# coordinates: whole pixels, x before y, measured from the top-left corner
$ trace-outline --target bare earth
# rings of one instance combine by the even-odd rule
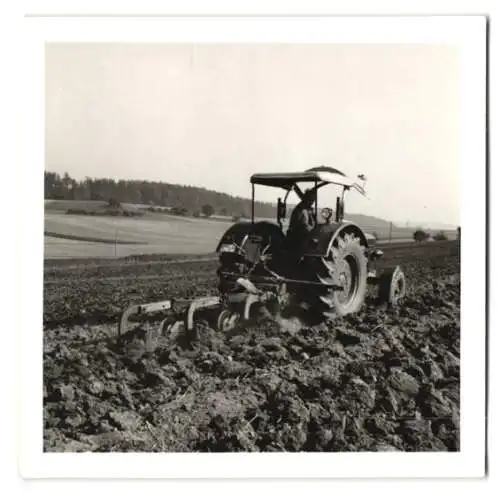
[[[139,327],[120,344],[115,340],[118,313],[131,301],[154,301],[174,296],[187,297],[214,293],[216,264],[212,261],[173,263],[159,262],[119,263],[73,266],[46,266],[44,296],[44,451],[381,451],[392,450],[419,451],[459,451],[460,323],[460,269],[458,245],[453,241],[408,248],[399,247],[386,252],[391,261],[403,265],[410,288],[407,300],[396,309],[379,306],[369,299],[363,311],[327,325],[308,327],[293,319],[279,326],[258,322],[226,335],[216,331],[211,320],[200,319],[197,323],[201,339],[193,345],[166,340]]]

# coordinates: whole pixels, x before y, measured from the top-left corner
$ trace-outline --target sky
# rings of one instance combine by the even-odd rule
[[[301,171],[316,165],[331,166],[353,176],[365,174],[368,199],[354,192],[347,197],[346,211],[373,215],[398,222],[460,224],[459,126],[460,50],[452,45],[303,44],[196,44],[47,44],[46,51],[45,170],[68,173],[76,179],[89,177],[150,180],[205,187],[239,196],[250,197],[249,175],[258,172]],[[256,199],[274,201],[279,194],[266,186],[256,189]]]

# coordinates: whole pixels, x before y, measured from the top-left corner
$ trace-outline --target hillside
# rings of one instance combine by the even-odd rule
[[[251,200],[203,188],[158,182],[85,178],[85,180],[77,181],[65,173],[62,177],[56,173],[45,171],[45,210],[65,212],[69,209],[83,209],[96,212],[103,209],[111,201],[121,204],[121,208],[134,215],[134,211],[151,209],[150,211],[159,210],[181,216],[200,216],[204,206],[211,206],[214,220],[231,220],[235,217],[248,218],[251,213]],[[354,222],[368,232],[376,233],[381,237],[411,237],[415,228],[396,227],[386,220],[372,216],[360,214],[347,214],[346,219]],[[275,204],[260,202],[255,203],[255,216],[262,218],[275,218],[276,210]]]
[[[228,194],[202,188],[161,182],[157,182],[126,180],[99,179],[87,178],[82,181],[73,180],[66,172],[62,177],[56,173],[45,171],[45,199],[50,210],[65,210],[69,207],[73,208],[84,207],[88,210],[101,207],[111,199],[115,200],[123,204],[135,204],[170,208],[183,215],[192,215],[201,212],[202,207],[207,204],[213,207],[213,215],[229,217],[237,216],[248,217],[251,213],[251,203],[250,199],[232,196]],[[377,229],[389,229],[389,222],[375,217],[358,214],[351,214],[346,216],[350,220],[364,224],[368,224]],[[274,218],[276,213],[275,204],[260,202],[255,203],[255,213],[257,217],[263,217]],[[72,201],[72,207],[64,202],[56,202],[61,200]],[[55,201],[48,205],[50,200]]]
[[[251,200],[203,188],[169,183],[131,180],[120,180],[87,178],[81,181],[77,181],[65,173],[62,177],[56,173],[45,171],[45,199],[97,201],[107,201],[113,199],[121,203],[139,204],[174,208],[186,215],[198,214],[204,205],[211,205],[214,209],[214,214],[225,216],[237,216],[248,217],[251,212]],[[255,214],[260,217],[275,217],[274,205],[256,201],[255,208]]]

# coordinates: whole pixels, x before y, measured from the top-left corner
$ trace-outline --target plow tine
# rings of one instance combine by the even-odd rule
[[[220,305],[221,301],[219,296],[208,297],[200,298],[196,299],[190,303],[186,315],[186,328],[188,331],[192,331],[194,327],[194,314],[196,310],[203,308],[207,308],[215,306]]]
[[[260,301],[260,297],[258,295],[254,294],[250,294],[246,297],[245,301],[243,313],[243,319],[247,322],[250,318],[250,311],[253,304],[259,301]]]
[[[162,322],[161,327],[161,335],[165,337],[169,337],[174,340],[184,328],[184,322],[179,320],[173,322],[167,318]]]
[[[119,338],[129,329],[130,317],[136,315],[150,314],[155,312],[167,310],[171,310],[173,306],[173,300],[166,300],[164,301],[156,302],[145,304],[138,304],[129,306],[123,313],[120,319],[118,327],[118,336]]]

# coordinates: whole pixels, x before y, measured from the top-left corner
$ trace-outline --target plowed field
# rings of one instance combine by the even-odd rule
[[[425,245],[386,247],[386,263],[402,265],[410,288],[406,301],[396,309],[377,305],[369,297],[363,311],[331,323],[308,327],[294,319],[280,326],[265,322],[244,326],[230,334],[221,334],[206,320],[197,321],[201,339],[193,345],[175,344],[139,327],[118,344],[115,336],[118,314],[132,301],[154,301],[166,298],[198,296],[215,293],[215,261],[112,260],[95,264],[47,263],[44,271],[44,451],[388,451],[459,451],[460,323],[460,266],[458,245],[453,241]]]

